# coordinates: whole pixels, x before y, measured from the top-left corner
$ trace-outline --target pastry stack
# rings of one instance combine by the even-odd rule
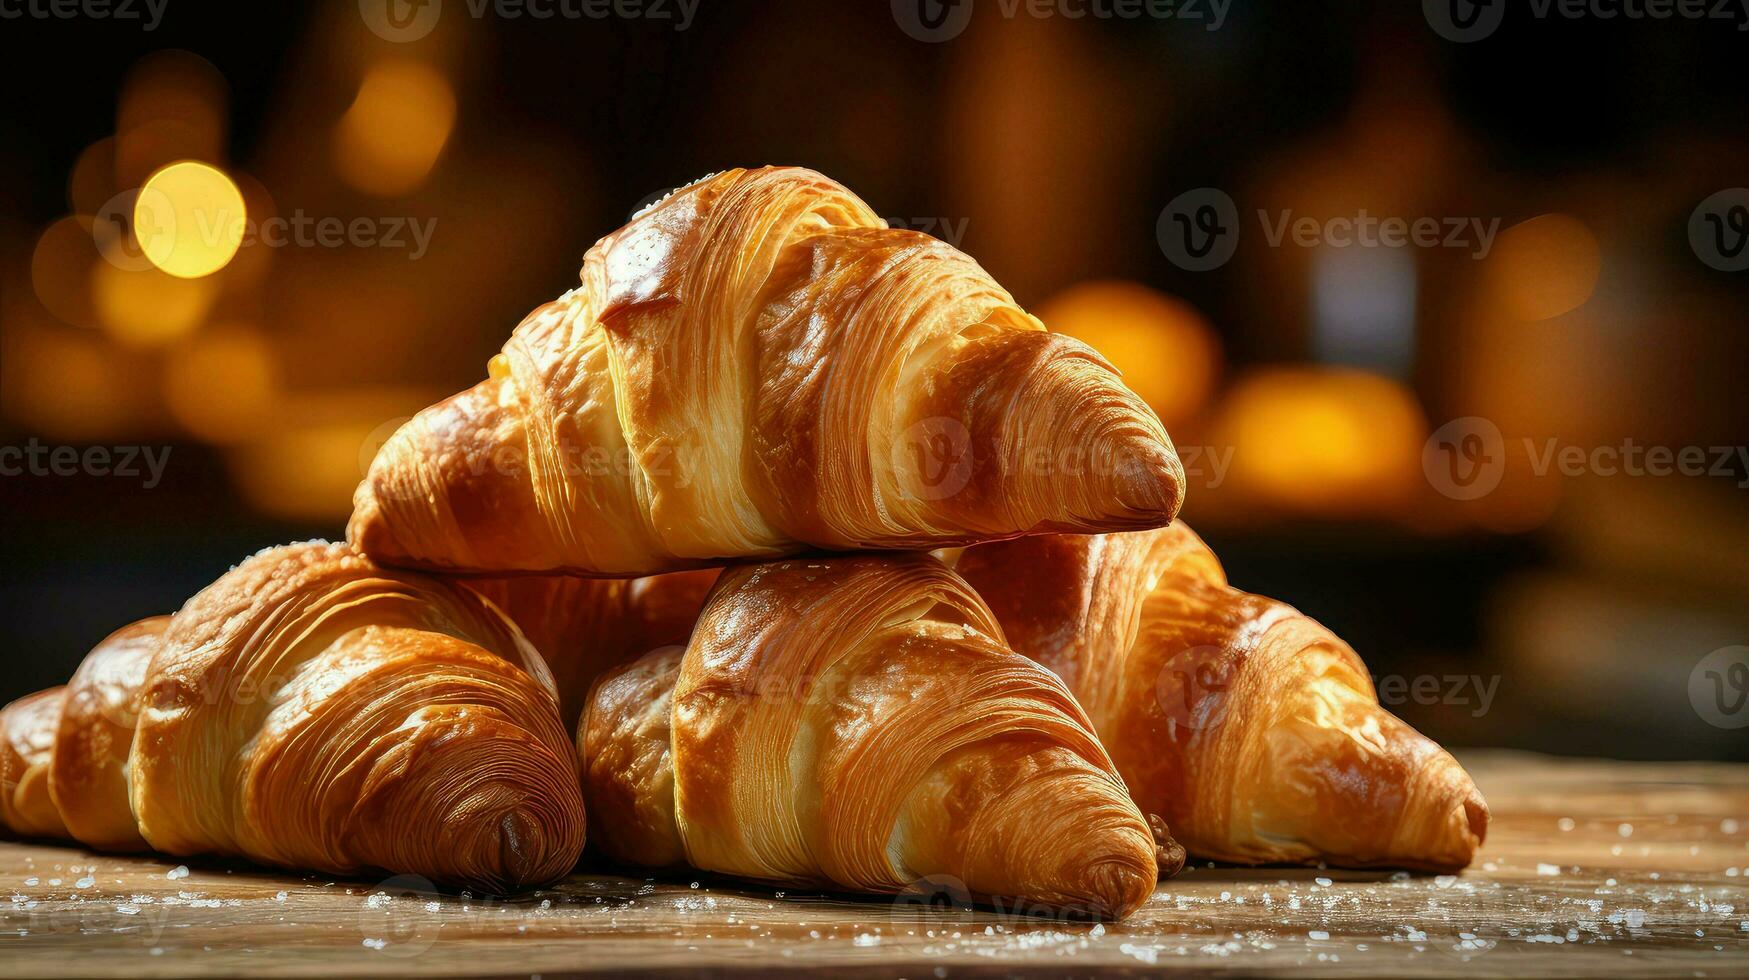
[[[401,873],[497,893],[549,884],[589,858],[622,867],[697,870],[850,893],[889,894],[948,879],[972,899],[1105,918],[1126,916],[1190,855],[1226,861],[1455,870],[1469,864],[1486,831],[1487,806],[1454,758],[1380,707],[1363,663],[1341,639],[1287,605],[1230,588],[1214,555],[1177,517],[1184,473],[1162,424],[1094,349],[1044,328],[965,253],[920,233],[890,228],[843,185],[803,168],[722,172],[679,190],[600,241],[586,254],[578,287],[524,319],[475,386],[419,413],[384,445],[357,491],[346,543],[273,547],[241,563],[170,615],[128,625],[95,647],[66,686],[25,697],[0,711],[0,823],[18,836],[72,839],[95,849],[219,855],[336,874]]]

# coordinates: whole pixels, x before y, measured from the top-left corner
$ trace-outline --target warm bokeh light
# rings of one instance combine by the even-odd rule
[[[4,332],[0,332],[0,407],[8,419],[47,439],[95,440],[152,427],[148,373],[140,370],[132,352],[121,350],[96,333],[70,328],[38,316],[23,315],[16,307],[8,309]]]
[[[93,266],[101,260],[89,220],[69,216],[60,219],[48,226],[39,237],[31,255],[30,274],[35,295],[45,310],[64,323],[93,329],[98,325],[89,290]]]
[[[228,85],[217,69],[203,58],[188,51],[171,50],[152,53],[136,62],[124,80],[117,108],[113,171],[116,190],[138,187],[156,169],[175,160],[188,158],[222,160],[225,149]]]
[[[376,65],[366,75],[352,104],[336,126],[333,146],[336,169],[349,184],[368,193],[388,197],[406,194],[423,182],[435,164],[452,130],[456,112],[455,96],[449,82],[434,69],[417,61],[395,60]]]
[[[1208,403],[1218,377],[1220,355],[1218,343],[1206,320],[1188,304],[1140,284],[1118,281],[1100,281],[1076,285],[1052,298],[1033,312],[1051,329],[1087,342],[1119,368],[1127,384],[1150,404],[1169,428],[1194,418]]]
[[[157,171],[147,181],[135,201],[133,216],[135,236],[144,255],[157,267],[179,278],[197,278],[210,275],[227,265],[241,244],[246,218],[244,199],[236,184],[217,168],[195,161],[181,161]]]
[[[227,458],[240,490],[258,512],[281,518],[310,521],[343,522],[350,512],[352,495],[361,477],[361,459],[407,417],[440,395],[432,391],[383,386],[354,392],[332,392],[284,398],[286,427],[234,449]]]
[[[270,415],[277,393],[277,371],[270,345],[257,331],[241,328],[227,328],[199,337],[175,353],[166,367],[164,395],[171,413],[178,423],[204,441],[223,444],[234,443],[260,434]]]
[[[1255,372],[1236,385],[1223,406],[1216,443],[1232,447],[1231,490],[1265,503],[1322,514],[1367,514],[1402,503],[1414,492],[1421,473],[1421,453],[1428,434],[1424,415],[1414,395],[1393,380],[1359,371],[1309,368],[1275,368]]]
[[[69,207],[77,215],[95,215],[116,192],[115,168],[116,162],[116,140],[112,137],[106,137],[90,144],[80,153],[68,178],[67,194]]]
[[[1590,298],[1597,285],[1601,268],[1601,252],[1596,238],[1583,223],[1569,215],[1554,213],[1533,218],[1502,231],[1487,264],[1487,276],[1492,297],[1507,315],[1522,320],[1545,320],[1578,308]]]
[[[154,267],[127,270],[104,260],[92,266],[92,294],[99,321],[106,332],[119,342],[131,346],[156,346],[187,336],[203,322],[217,294],[212,279],[185,279],[170,275]]]

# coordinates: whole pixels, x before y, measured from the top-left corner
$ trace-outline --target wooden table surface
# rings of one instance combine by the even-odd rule
[[[1361,975],[1749,975],[1749,765],[1623,763],[1470,752],[1463,756],[1494,810],[1489,839],[1476,867],[1460,876],[1195,866],[1161,886],[1146,906],[1123,923],[1102,925],[745,887],[723,879],[651,881],[594,874],[576,874],[554,888],[508,900],[436,892],[415,878],[343,881],[267,873],[242,866],[101,855],[70,848],[0,842],[0,970],[9,976],[249,975],[320,977],[568,974],[589,971],[683,974],[793,970],[839,975],[994,976],[1031,971],[1078,976],[1172,972]]]

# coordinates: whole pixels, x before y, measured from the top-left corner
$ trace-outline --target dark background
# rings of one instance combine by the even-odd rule
[[[1453,742],[1628,757],[1742,757],[1744,732],[1711,725],[1691,703],[1702,656],[1749,640],[1749,473],[1733,454],[1729,475],[1667,477],[1539,470],[1521,445],[1735,447],[1749,441],[1747,273],[1710,268],[1687,233],[1697,204],[1749,181],[1748,34],[1721,20],[1537,19],[1515,4],[1494,34],[1469,44],[1444,40],[1415,3],[1234,2],[1218,31],[1204,19],[1005,16],[1001,0],[977,0],[963,32],[936,44],[908,36],[887,0],[702,3],[688,29],[648,17],[472,17],[464,0],[448,0],[429,36],[399,44],[372,33],[359,4],[168,4],[156,29],[114,19],[25,17],[0,21],[0,445],[170,447],[162,484],[110,474],[0,476],[0,613],[9,627],[0,700],[63,680],[94,641],[132,618],[167,611],[257,548],[341,532],[361,465],[395,420],[472,381],[524,312],[572,285],[581,252],[656,192],[727,166],[804,163],[844,182],[892,220],[954,239],[1041,317],[1104,348],[1155,401],[1179,445],[1233,453],[1230,472],[1193,478],[1185,516],[1223,555],[1235,584],[1288,599],[1348,638],[1381,676],[1441,678],[1435,703],[1393,706],[1429,734]],[[196,283],[106,272],[89,232],[95,215],[161,165],[188,157],[217,165],[241,186],[251,215],[435,221],[428,252],[359,245],[246,245],[226,268]],[[1268,245],[1254,214],[1332,217],[1499,219],[1491,250]],[[1178,194],[1210,186],[1236,200],[1243,227],[1232,260],[1209,272],[1183,270],[1163,250],[1155,225]],[[1424,465],[1447,421],[1475,416],[1499,429],[1507,452],[1499,490],[1475,500],[1453,499]],[[1498,684],[1485,713],[1469,688],[1449,698],[1450,676]],[[391,188],[369,174],[409,171]]]

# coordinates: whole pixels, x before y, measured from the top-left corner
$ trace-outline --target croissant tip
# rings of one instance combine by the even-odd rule
[[[509,882],[514,889],[525,885],[538,873],[540,860],[533,840],[540,830],[535,821],[527,814],[519,810],[512,810],[504,815],[499,822],[500,840],[500,863]]]
[[[1485,801],[1478,792],[1472,791],[1471,795],[1466,800],[1464,804],[1467,821],[1471,832],[1476,838],[1478,845],[1485,842],[1491,815]]]
[[[1117,920],[1127,917],[1146,902],[1152,894],[1158,879],[1156,868],[1152,860],[1144,864],[1124,857],[1103,862],[1091,870],[1087,897],[1081,904],[1080,910],[1098,919]]]

